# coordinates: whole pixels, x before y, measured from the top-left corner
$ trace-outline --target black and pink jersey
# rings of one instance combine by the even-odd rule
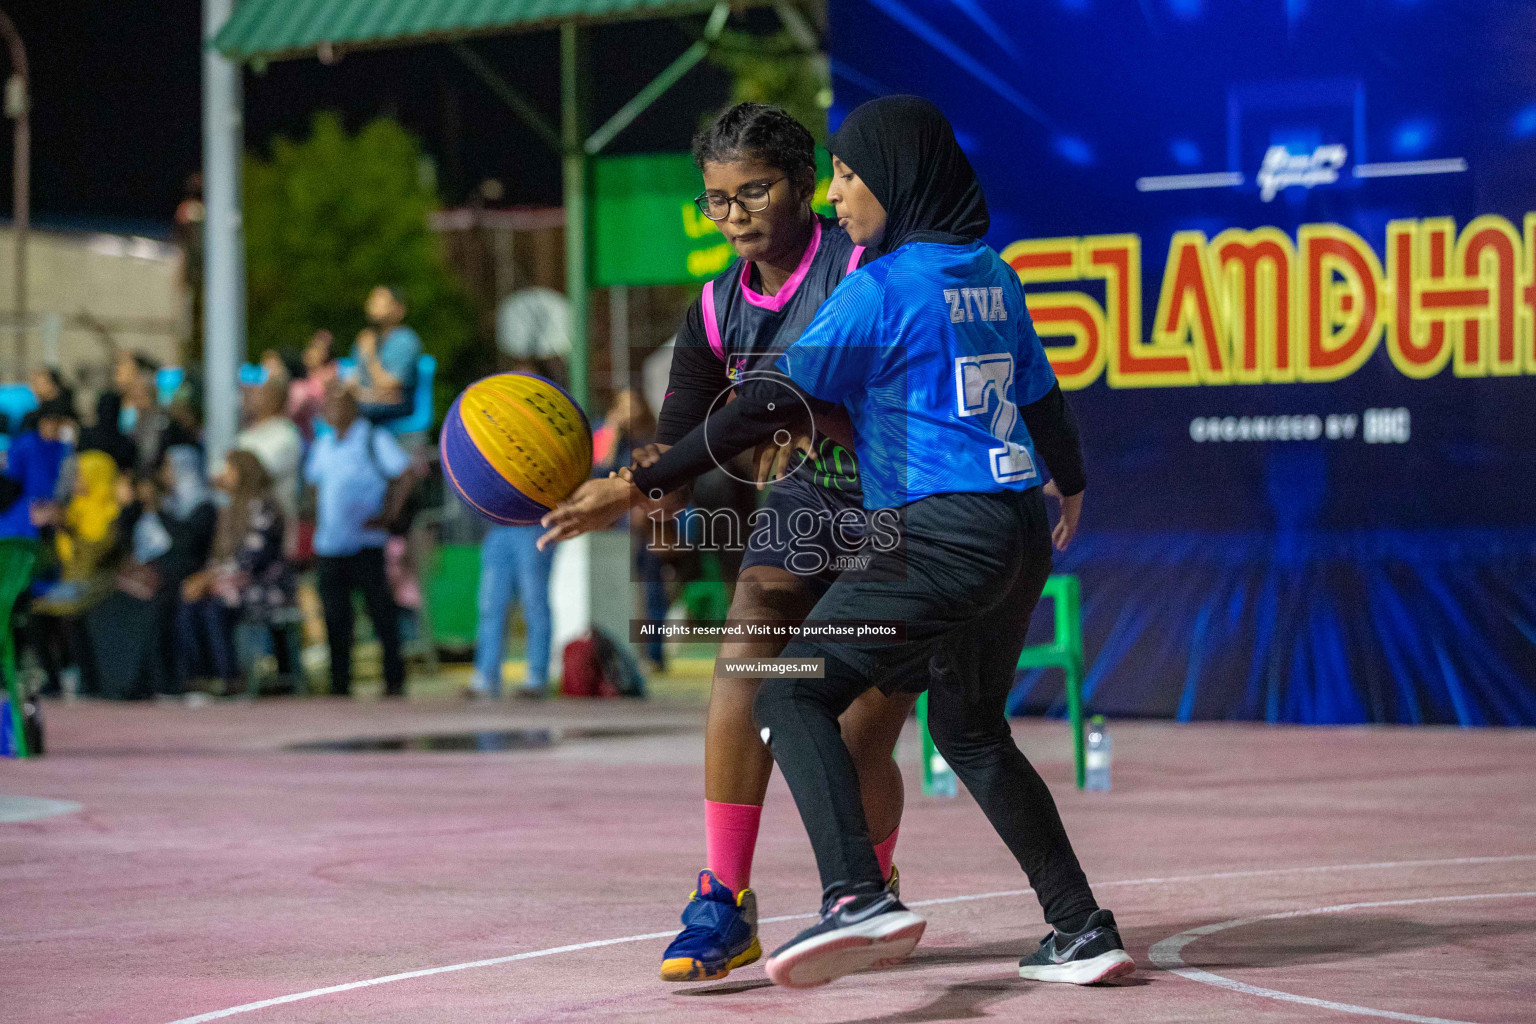
[[[811,240],[796,270],[774,296],[765,296],[753,288],[754,266],[739,258],[722,274],[706,284],[699,299],[690,306],[676,341],[666,398],[658,419],[657,442],[673,445],[703,420],[720,395],[749,371],[772,368],[779,355],[802,334],[833,289],[864,260],[865,253],[834,220],[816,216]],[[822,487],[858,495],[858,476],[852,453],[823,436],[814,455],[811,479]]]

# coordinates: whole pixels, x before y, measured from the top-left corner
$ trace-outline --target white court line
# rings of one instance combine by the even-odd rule
[[[1153,176],[1146,176],[1135,179],[1135,188],[1141,192],[1242,186],[1245,179],[1241,172],[1213,172],[1205,173]]]
[[[82,805],[76,802],[44,798],[0,794],[0,824],[27,822],[60,815],[77,812],[82,809]]]
[[[1181,956],[1183,947],[1200,937],[1229,929],[1268,921],[1370,908],[1393,907],[1456,901],[1536,897],[1536,891],[1444,896],[1344,904],[1327,907],[1283,912],[1198,927],[1160,941],[1150,948],[1149,957],[1155,966],[1191,980],[1245,994],[1347,1013],[1425,1024],[1474,1024],[1470,1022],[1384,1010],[1298,995],[1252,985],[1186,965]]]
[[[199,1024],[270,1007],[383,984],[589,949],[671,937],[677,933],[669,930],[560,946],[499,957],[417,970],[331,986],[267,999],[175,1020],[169,1024]],[[1222,872],[1204,874],[1111,881],[1097,884],[1096,888],[1167,884],[1229,879],[1400,868],[1536,861],[1536,854],[1433,859]],[[909,906],[931,906],[1032,894],[1033,889],[1019,889],[910,902]],[[814,913],[761,918],[761,924],[814,918]]]
[[[1454,173],[1468,171],[1467,161],[1462,158],[1358,164],[1353,170],[1353,176],[1359,178],[1371,178],[1397,176]]]

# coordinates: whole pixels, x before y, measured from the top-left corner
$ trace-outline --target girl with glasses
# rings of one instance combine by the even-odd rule
[[[737,385],[768,369],[802,332],[834,289],[864,261],[865,253],[834,220],[817,215],[812,207],[816,178],[814,141],[809,131],[779,108],[746,102],[730,108],[694,139],[694,156],[705,186],[695,203],[714,222],[739,256],[726,271],[705,285],[679,332],[654,444],[634,454],[640,464],[653,460],[705,421]],[[748,888],[761,811],[774,761],[751,717],[759,680],[728,676],[716,668],[707,716],[705,764],[705,866],[681,918],[685,927],[665,951],[660,976],[667,981],[711,981],[760,958],[755,894]],[[838,575],[839,559],[862,554],[866,538],[858,468],[851,450],[846,415],[836,403],[812,402],[820,440],[807,456],[794,456],[757,514],[741,530],[747,545],[728,615],[730,621],[801,622]],[[916,697],[871,690],[842,714],[842,729],[862,780],[866,814],[884,879],[895,877],[891,862],[903,803],[902,776],[890,755]],[[783,640],[753,639],[725,641],[718,652],[721,658],[772,657],[781,651]],[[620,484],[607,501],[587,510],[586,521],[604,528],[629,510],[628,486]],[[664,512],[675,512],[687,504],[691,486],[667,495]],[[784,446],[765,446],[760,452],[760,467],[782,458]]]

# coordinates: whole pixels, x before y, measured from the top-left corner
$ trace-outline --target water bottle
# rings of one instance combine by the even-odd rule
[[[955,797],[957,793],[957,777],[942,755],[935,749],[930,753],[927,795],[938,797]]]
[[[1086,791],[1109,791],[1111,787],[1111,770],[1113,742],[1103,716],[1093,716],[1089,722],[1086,753]]]
[[[45,751],[43,717],[40,703],[36,696],[25,698],[22,705],[23,713],[23,726],[29,757],[40,757]]]
[[[72,665],[61,669],[59,674],[63,699],[67,703],[72,703],[76,701],[80,693],[81,671],[79,667]]]

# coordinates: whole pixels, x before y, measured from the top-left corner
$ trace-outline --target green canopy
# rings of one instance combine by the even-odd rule
[[[589,24],[663,17],[700,12],[712,8],[717,0],[240,0],[228,22],[214,39],[214,46],[233,60],[274,59],[311,55],[321,48],[349,49],[437,41],[482,35],[553,28],[563,23]]]

